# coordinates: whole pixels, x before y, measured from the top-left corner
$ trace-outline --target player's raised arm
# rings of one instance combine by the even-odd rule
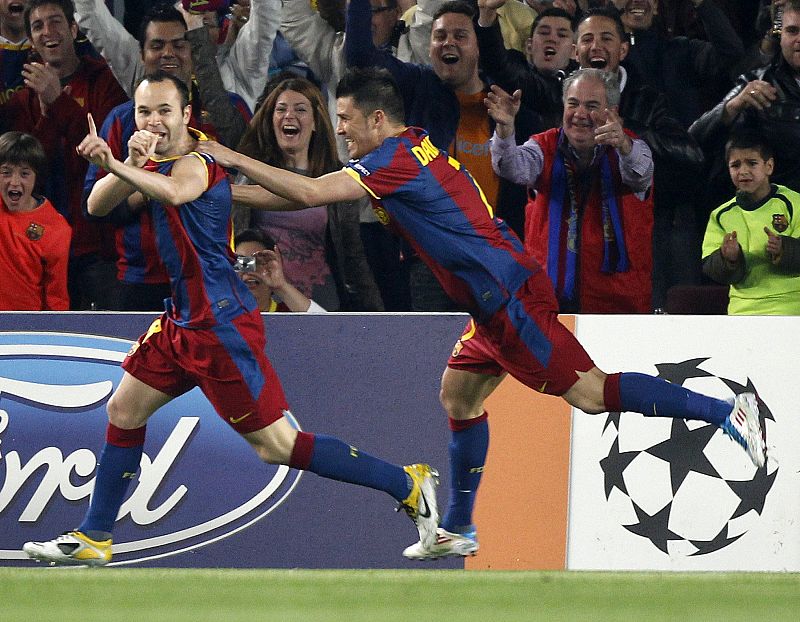
[[[299,209],[344,201],[352,201],[366,196],[366,190],[344,171],[338,171],[316,178],[311,178],[260,162],[212,141],[204,141],[198,145],[198,151],[210,154],[222,166],[235,168],[273,194],[293,202],[296,206],[268,207],[267,203],[253,206],[263,209]]]
[[[108,214],[120,203],[132,195],[137,189],[114,175],[106,175],[93,186],[87,201],[87,209],[91,215],[100,217]],[[106,170],[110,170],[113,162],[123,164],[114,158],[112,151],[104,139],[98,136],[96,126],[91,113],[87,115],[89,133],[76,148],[77,153],[92,163]]]
[[[170,175],[163,174],[146,170],[117,161],[111,165],[109,172],[130,184],[146,196],[168,205],[178,205],[195,200],[206,190],[207,182],[207,172],[205,162],[196,155],[189,154],[180,158],[174,165]]]
[[[252,209],[258,209],[270,211],[289,211],[303,209],[307,207],[301,204],[284,198],[270,192],[259,185],[255,184],[236,184],[231,187],[233,201],[238,204],[243,205]]]

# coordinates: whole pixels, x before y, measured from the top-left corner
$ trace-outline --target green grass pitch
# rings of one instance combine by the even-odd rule
[[[674,621],[771,622],[800,620],[800,574],[786,573],[493,572],[438,570],[284,570],[76,568],[0,568],[0,621],[5,622],[88,621],[107,622],[117,620],[129,622],[342,621],[397,622],[424,621],[480,622],[541,620],[548,621]]]

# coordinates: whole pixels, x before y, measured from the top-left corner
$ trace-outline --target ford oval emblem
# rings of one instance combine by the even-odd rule
[[[105,404],[123,375],[119,364],[133,343],[127,340],[80,334],[22,332],[0,332],[0,559],[26,559],[20,548],[24,541],[49,539],[79,524],[87,508],[94,481],[97,459],[103,445],[107,421]],[[113,548],[114,564],[128,564],[170,556],[215,542],[242,530],[271,513],[287,498],[299,481],[302,472],[261,462],[247,443],[223,422],[197,388],[161,408],[149,421],[139,477],[131,486],[116,521]],[[300,429],[290,412],[289,420]]]

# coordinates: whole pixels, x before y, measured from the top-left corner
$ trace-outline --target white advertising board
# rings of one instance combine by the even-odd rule
[[[797,373],[800,318],[692,316],[579,316],[576,333],[600,369],[606,372],[627,371],[657,375],[695,391],[725,399],[749,389],[760,396],[760,418],[766,430],[769,458],[766,466],[756,470],[744,452],[717,428],[704,423],[626,413],[589,415],[573,410],[567,565],[568,569],[800,571],[800,404]]]

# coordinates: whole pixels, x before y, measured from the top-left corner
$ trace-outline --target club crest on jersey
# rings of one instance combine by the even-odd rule
[[[380,206],[375,206],[373,210],[379,222],[384,226],[388,226],[390,219],[388,213],[384,207]]]
[[[26,231],[26,235],[29,239],[33,241],[37,241],[43,237],[44,231],[44,226],[33,222],[31,222],[28,227]]]
[[[783,214],[772,214],[772,226],[774,230],[780,233],[785,232],[788,228],[788,222],[786,216]]]

